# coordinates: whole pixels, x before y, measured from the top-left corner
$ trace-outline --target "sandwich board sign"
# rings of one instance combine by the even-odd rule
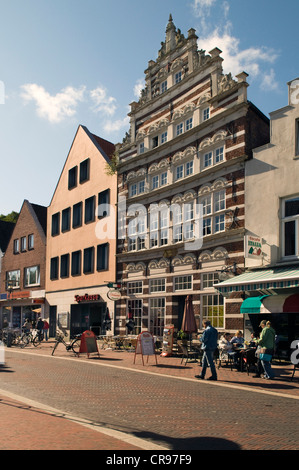
[[[154,339],[151,333],[147,331],[144,331],[138,335],[134,359],[134,365],[135,363],[136,355],[141,353],[142,357],[142,361],[144,366],[144,362],[143,355],[147,356],[147,362],[150,355],[154,355],[155,357],[156,363],[157,365],[157,358],[155,353],[154,340]]]
[[[82,334],[81,339],[80,349],[78,355],[78,357],[80,353],[87,353],[88,358],[90,353],[96,353],[99,355],[98,347],[97,345],[96,336],[92,331],[88,330],[87,330]]]

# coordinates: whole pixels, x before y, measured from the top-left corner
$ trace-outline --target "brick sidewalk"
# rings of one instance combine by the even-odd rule
[[[89,426],[81,420],[46,407],[11,394],[0,391],[1,417],[0,428],[4,437],[0,445],[0,450],[38,450],[42,449],[53,450],[89,450],[136,451],[147,448],[148,442],[136,439],[129,435],[121,434],[111,430],[104,430],[100,428]],[[67,352],[64,346],[60,344],[56,350],[54,356],[50,356],[54,345],[54,341],[44,342],[37,348],[31,346],[23,349],[12,347],[10,351],[22,355],[30,354],[46,356],[52,361],[55,368],[55,362],[67,359],[80,362],[90,361],[96,367],[104,367],[125,369],[154,374],[161,374],[165,377],[174,376],[183,380],[195,380],[194,376],[200,371],[198,364],[191,362],[186,365],[181,363],[181,357],[165,357],[157,356],[157,366],[153,356],[145,357],[143,366],[141,356],[124,350],[99,349],[100,355],[92,354],[87,359],[87,355],[82,353],[78,359],[72,352]],[[274,381],[253,378],[251,373],[232,371],[227,367],[221,367],[218,371],[218,382],[212,382],[204,381],[205,384],[212,384],[217,387],[235,387],[241,391],[242,389],[262,393],[270,393],[284,397],[299,399],[299,379],[298,372],[290,382],[293,366],[285,363],[273,365],[277,377]],[[5,374],[5,366],[0,369]]]
[[[193,362],[188,362],[185,366],[185,359],[181,365],[181,357],[163,357],[157,354],[157,366],[153,356],[144,357],[144,366],[141,355],[137,355],[133,352],[129,352],[125,350],[99,349],[99,357],[95,354],[90,354],[89,360],[86,353],[82,353],[78,359],[72,352],[67,352],[63,345],[59,344],[53,357],[67,357],[75,359],[79,361],[84,360],[98,361],[106,366],[126,368],[147,372],[175,376],[184,379],[193,379],[200,371],[199,363]],[[260,391],[276,393],[288,396],[299,398],[299,373],[297,370],[292,381],[291,380],[294,365],[283,362],[276,361],[272,367],[276,376],[275,380],[265,380],[262,378],[253,378],[254,372],[239,372],[235,370],[231,371],[230,367],[224,366],[219,369],[217,364],[218,382],[214,382],[215,385],[220,385],[235,386],[249,388],[253,391]],[[31,353],[51,356],[54,344],[54,340],[48,342],[44,342],[37,348],[31,346],[24,349],[24,353],[29,352]],[[206,376],[210,375],[209,369]]]

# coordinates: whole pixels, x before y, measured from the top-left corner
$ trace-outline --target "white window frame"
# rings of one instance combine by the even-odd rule
[[[166,292],[166,279],[164,278],[157,278],[153,279],[150,279],[149,288],[150,293],[165,292]]]
[[[15,270],[7,271],[6,276],[6,288],[8,287],[8,281],[13,281],[9,286],[12,289],[16,289],[20,288],[20,270],[19,269]]]
[[[35,266],[27,267],[24,269],[24,283],[25,287],[34,286],[40,285],[40,266],[38,265]],[[31,282],[30,278],[31,276],[31,270],[35,270],[35,278],[34,282]]]
[[[282,238],[282,257],[288,259],[299,259],[299,214],[286,215],[286,203],[295,200],[293,201],[299,200],[299,195],[295,196],[282,199],[282,218],[281,222]],[[294,254],[286,254],[286,248],[285,243],[286,245],[285,234],[285,227],[287,223],[294,223]]]
[[[143,294],[143,281],[141,280],[137,281],[129,281],[127,284],[127,295],[130,295]]]
[[[149,308],[150,332],[155,336],[162,337],[165,324],[166,308],[166,301],[165,297],[155,297],[149,299]]]
[[[203,236],[206,236],[225,231],[225,222],[226,200],[226,192],[225,188],[203,196],[199,200],[199,204],[202,204],[203,208]]]
[[[175,292],[185,290],[191,290],[192,288],[193,280],[193,276],[191,275],[182,275],[180,276],[175,276],[174,279],[173,283],[174,281],[173,289]]]
[[[202,121],[204,122],[210,119],[210,106],[205,107],[202,111]]]

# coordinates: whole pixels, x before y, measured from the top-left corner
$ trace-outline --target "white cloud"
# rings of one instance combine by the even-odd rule
[[[48,93],[43,86],[31,83],[21,86],[22,90],[21,96],[24,100],[26,102],[34,101],[37,107],[37,114],[41,117],[46,119],[53,123],[61,122],[64,118],[73,116],[76,112],[76,108],[79,102],[83,100],[85,91],[85,87],[83,85],[81,88],[77,89],[70,86],[63,89],[60,92],[53,96]]]
[[[247,72],[250,76],[249,80],[259,80],[261,89],[274,90],[279,86],[275,80],[275,72],[272,67],[270,71],[266,66],[274,64],[279,55],[271,48],[264,46],[253,46],[242,50],[240,47],[240,40],[232,34],[232,25],[228,18],[229,12],[229,3],[225,0],[221,2],[221,7],[224,13],[222,24],[212,27],[208,20],[212,7],[218,0],[194,0],[194,8],[201,22],[202,27],[200,31],[201,35],[198,42],[200,49],[204,49],[208,52],[216,47],[222,50],[221,57],[223,57],[223,69],[225,74],[231,72],[233,76],[243,71]]]
[[[138,79],[134,87],[134,96],[139,99],[142,89],[144,89],[145,85],[145,83],[144,79]]]
[[[116,99],[107,95],[107,90],[100,86],[95,89],[90,91],[90,96],[93,100],[94,104],[93,110],[96,112],[102,112],[107,115],[112,116],[115,112],[117,107],[116,104]]]
[[[103,127],[106,132],[111,133],[116,132],[122,129],[123,128],[128,128],[129,124],[130,126],[130,121],[128,116],[127,115],[124,119],[114,120],[107,120]]]

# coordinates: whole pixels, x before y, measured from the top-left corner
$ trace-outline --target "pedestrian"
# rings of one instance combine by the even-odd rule
[[[44,324],[44,323],[41,318],[38,318],[38,321],[36,327],[38,331],[38,336],[39,334],[40,339],[42,339],[42,335]]]
[[[48,341],[48,336],[49,324],[45,319],[41,320],[43,321],[43,331],[45,340]]]
[[[24,331],[26,334],[30,334],[29,333],[32,327],[32,324],[29,318],[27,318],[24,323],[23,326]]]
[[[260,361],[261,366],[264,373],[264,379],[274,379],[275,375],[271,367],[271,360],[274,352],[275,344],[275,330],[271,326],[271,322],[263,320],[260,324],[260,327],[263,328],[259,339],[257,340],[258,348],[257,355],[258,353],[258,362]],[[261,368],[258,368],[258,376],[261,372]]]
[[[194,376],[199,379],[204,379],[208,365],[210,367],[212,375],[210,376],[208,380],[217,380],[217,376],[216,369],[214,361],[214,352],[217,348],[218,335],[218,331],[212,326],[210,321],[206,319],[203,323],[205,330],[201,338],[203,354],[202,363],[202,370],[200,375]]]

